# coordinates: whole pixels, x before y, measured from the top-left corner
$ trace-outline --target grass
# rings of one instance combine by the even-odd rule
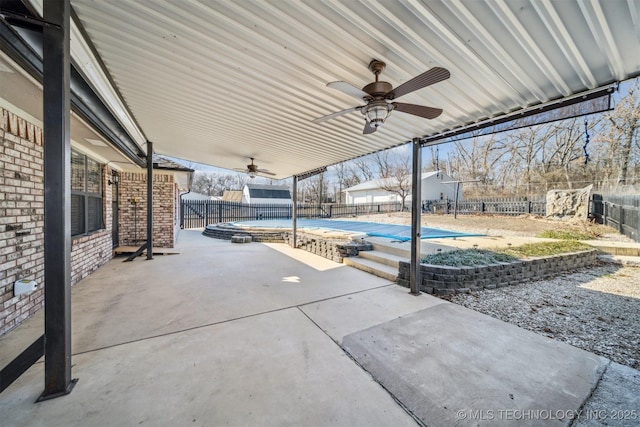
[[[582,231],[570,230],[546,230],[538,235],[537,237],[557,239],[566,240],[588,240],[599,236],[588,233]]]
[[[554,242],[545,242],[526,244],[519,246],[502,249],[488,250],[470,249],[441,252],[424,256],[421,260],[422,263],[436,265],[459,266],[472,266],[492,264],[503,262],[511,262],[519,259],[523,259],[533,257],[550,256],[573,252],[577,252],[592,249],[587,245],[576,241],[565,240]]]

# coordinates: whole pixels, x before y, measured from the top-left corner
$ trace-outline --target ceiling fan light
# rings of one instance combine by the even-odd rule
[[[254,171],[248,171],[248,175],[250,178],[251,179],[255,178],[257,175],[258,174]]]
[[[378,101],[373,101],[366,107],[366,111],[365,115],[371,126],[376,128],[382,125],[386,119],[389,115],[392,109],[392,105],[383,100]]]

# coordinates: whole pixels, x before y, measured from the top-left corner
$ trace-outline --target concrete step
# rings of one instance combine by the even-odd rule
[[[371,260],[358,257],[348,257],[343,259],[343,263],[350,266],[385,279],[395,282],[397,280],[398,268],[394,267]]]
[[[617,256],[640,257],[640,243],[618,242],[613,242],[597,241],[590,240],[592,241],[583,241],[583,242],[596,248],[602,253]]]
[[[410,248],[409,244],[404,243],[402,247],[397,244],[394,246],[391,244],[388,245],[377,242],[371,242],[374,250],[375,251],[382,252],[404,258],[409,259],[411,255]]]
[[[399,261],[408,261],[409,258],[380,251],[376,250],[370,251],[359,251],[359,258],[362,258],[370,260],[393,267],[397,269],[399,268]]]

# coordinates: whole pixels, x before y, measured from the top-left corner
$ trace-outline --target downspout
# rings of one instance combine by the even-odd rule
[[[182,197],[188,194],[192,191],[190,187],[189,190],[185,192],[179,194],[180,208],[180,229],[184,229],[184,218],[183,201]]]

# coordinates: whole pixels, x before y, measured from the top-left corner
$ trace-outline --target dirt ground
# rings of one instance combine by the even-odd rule
[[[486,234],[492,236],[516,236],[535,237],[542,232],[548,230],[570,230],[584,232],[600,240],[633,241],[609,227],[585,221],[575,220],[553,220],[531,215],[511,216],[469,215],[460,215],[456,218],[450,215],[424,214],[422,218],[422,226],[447,229],[457,231]],[[409,225],[411,220],[411,214],[407,211],[381,214],[360,216],[351,220],[404,224]]]

